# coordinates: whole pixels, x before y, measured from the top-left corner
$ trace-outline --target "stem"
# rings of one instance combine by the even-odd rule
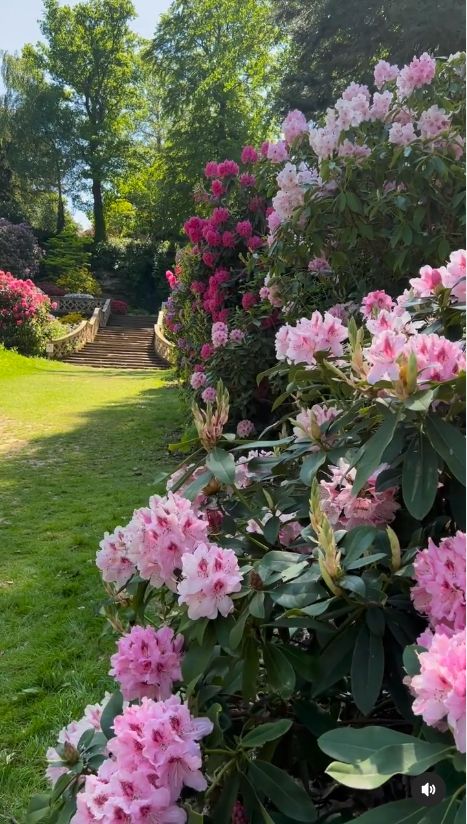
[[[215,788],[220,782],[225,773],[231,769],[234,766],[235,762],[233,759],[224,765],[217,774],[213,781],[209,787],[206,792],[206,800],[210,796],[212,792]]]

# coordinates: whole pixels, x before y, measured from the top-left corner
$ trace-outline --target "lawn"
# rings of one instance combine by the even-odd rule
[[[169,372],[96,370],[25,358],[0,350],[0,633],[0,822],[22,822],[29,795],[42,788],[45,750],[63,724],[81,716],[85,703],[100,699],[107,686],[108,654],[113,645],[110,637],[102,637],[104,622],[97,612],[104,592],[93,560],[102,533],[128,521],[134,508],[144,504],[155,488],[154,481],[161,466],[167,467],[167,444],[182,421],[178,397]]]

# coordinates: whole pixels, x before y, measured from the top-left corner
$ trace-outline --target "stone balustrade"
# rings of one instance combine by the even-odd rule
[[[176,358],[176,346],[165,337],[163,325],[164,315],[164,308],[159,311],[157,322],[154,327],[154,345],[155,351],[158,355],[169,363],[174,365]]]
[[[107,301],[105,298],[99,298],[91,295],[81,294],[67,294],[67,295],[53,299],[56,304],[56,308],[53,314],[62,315],[78,312],[82,314],[92,314],[96,308],[103,309]]]
[[[81,321],[76,327],[66,334],[59,338],[55,339],[47,344],[46,350],[48,358],[60,359],[64,358],[73,352],[79,350],[89,342],[94,340],[100,328],[106,326],[110,316],[111,306],[111,299],[103,300],[93,298],[93,300],[98,300],[103,305],[94,307],[92,315],[90,319]],[[73,308],[67,309],[67,313],[73,311],[82,311],[82,304],[80,309],[75,305]]]

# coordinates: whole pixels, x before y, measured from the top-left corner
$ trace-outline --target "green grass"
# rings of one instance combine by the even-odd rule
[[[21,357],[0,349],[0,822],[22,821],[30,794],[43,788],[44,754],[60,727],[80,716],[86,703],[100,699],[111,681],[106,677],[111,639],[101,637],[105,622],[97,613],[104,591],[93,559],[102,533],[128,521],[135,506],[144,505],[153,490],[157,472],[167,465],[167,444],[182,421],[176,388],[170,385],[170,372],[97,370]]]

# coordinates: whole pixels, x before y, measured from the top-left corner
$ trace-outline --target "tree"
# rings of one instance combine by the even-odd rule
[[[68,104],[68,96],[64,90],[47,79],[38,53],[31,45],[24,47],[21,57],[5,54],[3,58],[2,73],[6,91],[3,98],[3,107],[10,136],[7,149],[9,163],[21,182],[24,200],[31,200],[36,204],[46,195],[55,194],[56,213],[56,231],[61,232],[65,224],[65,206],[64,195],[67,184],[71,184],[76,165],[76,139],[73,113]]]
[[[311,3],[304,3],[300,0],[273,0],[276,10],[276,20],[289,37],[289,46],[285,54],[282,82],[277,106],[282,114],[292,108],[299,108],[309,117],[329,106],[351,79],[356,77],[361,81],[370,80],[374,56],[390,58],[391,62],[406,63],[415,55],[427,50],[435,54],[446,55],[464,49],[465,7],[462,0],[426,0],[422,4],[416,0],[349,0],[315,0]]]
[[[270,0],[245,0],[241,4],[235,0],[175,0],[166,14],[162,15],[149,51],[154,67],[160,98],[160,109],[164,125],[161,152],[155,157],[151,173],[157,183],[158,203],[154,204],[159,225],[168,227],[172,235],[178,235],[183,218],[189,214],[191,193],[203,163],[212,158],[238,157],[243,143],[264,139],[270,129],[272,94],[277,81],[275,45],[278,41],[278,31],[272,19]]]
[[[110,176],[122,171],[132,129],[132,111],[136,103],[135,66],[134,56],[137,39],[128,26],[135,13],[131,0],[87,0],[72,6],[59,6],[58,0],[45,0],[45,16],[40,26],[47,42],[40,47],[44,67],[58,88],[69,94],[69,104],[76,122],[80,159],[83,165],[82,176],[90,181],[93,204],[95,242],[106,240],[106,230],[103,199],[104,187]]]

